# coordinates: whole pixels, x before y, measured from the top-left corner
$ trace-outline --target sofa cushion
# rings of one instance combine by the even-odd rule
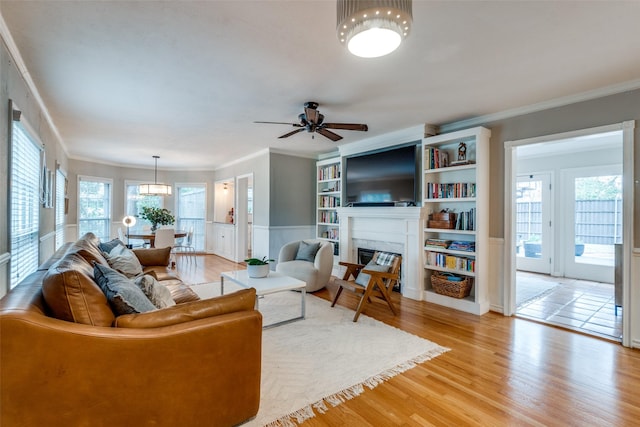
[[[168,266],[170,261],[171,247],[164,248],[146,248],[134,249],[133,251],[138,258],[140,262],[143,266]]]
[[[110,267],[120,272],[126,276],[132,278],[140,275],[144,272],[142,266],[135,254],[129,249],[121,245],[116,245],[109,253],[105,253],[105,256]]]
[[[140,313],[156,310],[156,308],[140,289],[131,280],[121,273],[109,267],[96,263],[94,266],[94,275],[96,281],[106,296],[113,310],[116,315]]]
[[[93,262],[97,262],[108,267],[108,263],[99,248],[100,239],[92,233],[86,233],[84,236],[71,245],[67,253],[76,253],[83,257],[92,267]]]
[[[103,292],[93,280],[93,267],[79,253],[68,253],[64,257],[51,267],[45,275],[42,286],[43,297],[50,311],[55,318],[67,321],[96,326],[111,327],[115,317]]]
[[[308,242],[304,241],[300,241],[297,253],[296,252],[295,260],[299,260],[311,262],[313,263],[315,261],[315,257],[320,247],[320,242]]]
[[[135,285],[139,287],[156,308],[164,308],[172,306],[176,304],[172,297],[169,289],[164,285],[158,282],[156,278],[151,275],[142,275],[135,278],[134,281]]]
[[[241,311],[253,311],[255,304],[255,288],[250,288],[210,299],[206,299],[187,303],[152,312],[119,316],[113,326],[127,328],[151,328],[167,326],[220,315]]]

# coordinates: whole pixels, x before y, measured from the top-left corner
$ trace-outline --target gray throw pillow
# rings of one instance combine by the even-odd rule
[[[313,263],[315,260],[315,256],[318,251],[320,247],[320,242],[309,243],[302,240],[299,245],[297,253],[294,260],[301,260],[311,262]]]
[[[379,272],[388,272],[391,266],[385,265],[380,265],[373,263],[371,263],[366,265],[364,269]],[[355,283],[364,287],[366,287],[368,284],[371,276],[368,274],[360,272],[356,278]]]
[[[145,274],[134,279],[134,282],[142,291],[152,303],[156,307],[159,309],[175,305],[175,302],[172,297],[169,288],[157,281],[157,279],[151,275]]]
[[[99,243],[99,247],[101,251],[108,254],[109,253],[117,246],[120,246],[125,247],[125,245],[122,241],[117,238],[114,239],[108,242],[103,242]]]
[[[140,289],[127,277],[113,269],[102,265],[98,263],[94,263],[94,277],[96,282],[106,296],[113,311],[116,316],[127,314],[141,313],[156,310],[156,308]]]
[[[143,273],[143,268],[137,257],[133,251],[123,246],[117,245],[105,256],[110,267],[117,270],[130,278],[136,277]]]

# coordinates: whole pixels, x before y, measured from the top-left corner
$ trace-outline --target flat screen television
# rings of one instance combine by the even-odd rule
[[[345,194],[347,206],[393,206],[398,204],[407,205],[417,204],[419,191],[420,147],[419,141],[401,146],[345,157]]]

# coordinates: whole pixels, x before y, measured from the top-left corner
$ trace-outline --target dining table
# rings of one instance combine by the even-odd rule
[[[155,234],[149,230],[132,230],[125,235],[129,239],[141,239],[148,243],[151,248],[156,247],[154,246],[155,238]],[[175,230],[175,238],[181,238],[187,236],[187,231],[183,230]]]

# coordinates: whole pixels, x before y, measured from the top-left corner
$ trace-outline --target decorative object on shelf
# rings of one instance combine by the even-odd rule
[[[128,215],[123,218],[122,222],[127,228],[127,245],[126,245],[128,249],[132,249],[132,245],[130,244],[130,240],[129,236],[130,232],[130,227],[131,227],[135,226],[136,222],[136,220],[135,216]]]
[[[460,142],[458,146],[458,150],[457,161],[466,161],[466,152],[467,148],[465,143],[464,142]]]
[[[470,295],[472,284],[472,278],[468,277],[462,277],[447,273],[442,273],[434,272],[431,276],[431,283],[433,288],[436,293],[460,299]]]
[[[408,37],[412,23],[412,0],[337,0],[337,31],[340,42],[345,45],[351,53],[359,57],[372,58],[383,56],[392,52],[398,48],[402,41]]]
[[[272,259],[266,259],[266,256],[261,259],[257,258],[251,258],[245,259],[247,266],[248,276],[251,278],[262,278],[268,276],[269,270],[269,263],[275,261]]]
[[[154,184],[140,184],[138,188],[139,194],[142,195],[169,196],[172,195],[172,188],[170,185],[162,184],[157,183],[157,161],[160,157],[154,154],[153,158],[155,159],[154,178]]]
[[[149,207],[143,207],[141,212],[140,217],[147,220],[152,224],[151,228],[152,232],[156,231],[159,225],[167,225],[174,224],[175,218],[169,210],[163,208]]]

